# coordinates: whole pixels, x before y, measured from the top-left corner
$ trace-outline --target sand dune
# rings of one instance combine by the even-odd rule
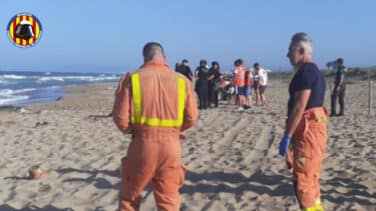
[[[64,97],[62,101],[46,105],[31,106],[27,109],[34,111],[41,110],[41,113],[24,115],[16,113],[0,113],[0,155],[0,211],[17,209],[36,210],[116,210],[120,183],[120,158],[125,155],[130,139],[119,132],[112,122],[111,118],[87,118],[92,114],[108,114],[111,110],[115,84],[100,84],[68,88],[70,95]],[[185,185],[181,190],[182,202],[181,210],[299,210],[291,184],[291,172],[284,169],[284,162],[277,152],[278,142],[283,133],[287,95],[287,83],[282,81],[273,81],[267,92],[270,107],[266,108],[255,107],[241,113],[225,103],[220,105],[220,109],[212,109],[201,112],[197,125],[185,133],[189,138],[182,143],[183,160],[188,169]],[[328,149],[322,173],[322,187],[324,207],[328,210],[376,210],[376,157],[374,153],[376,146],[376,118],[367,117],[367,90],[365,81],[348,85],[347,98],[347,113],[345,117],[331,118]],[[48,176],[40,180],[31,180],[27,178],[28,168],[36,164],[41,164],[41,168],[49,172]],[[149,186],[144,193],[142,210],[155,210],[154,198]],[[329,106],[329,98],[325,101]]]

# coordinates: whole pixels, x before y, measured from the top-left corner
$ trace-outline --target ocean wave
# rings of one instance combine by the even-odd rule
[[[17,95],[15,96],[11,96],[4,98],[5,97],[1,97],[0,102],[0,106],[3,105],[9,105],[15,102],[17,102],[29,99],[29,96]]]
[[[110,76],[47,76],[41,77],[37,80],[41,82],[50,81],[61,81],[63,82],[67,80],[87,81],[92,82],[99,81],[103,81],[116,80],[120,77],[115,76],[117,75],[114,75]]]
[[[15,94],[19,94],[27,92],[30,92],[36,90],[36,88],[27,88],[23,89],[14,90],[10,89],[1,89],[0,92],[0,96],[10,97],[11,96]]]
[[[52,81],[50,80],[55,81],[64,81],[64,77],[50,76],[52,77],[48,76],[50,77],[41,77],[37,80],[40,81]]]
[[[0,75],[0,79],[11,79],[16,80],[25,79],[28,77],[21,75],[6,74],[4,75]]]

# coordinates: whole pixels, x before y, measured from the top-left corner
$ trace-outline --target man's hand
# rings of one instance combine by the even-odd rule
[[[289,145],[291,141],[291,137],[287,134],[284,134],[284,135],[281,140],[279,146],[279,153],[281,156],[285,156],[286,152],[287,153]]]
[[[335,89],[336,92],[339,92],[340,90],[340,86],[337,86]]]

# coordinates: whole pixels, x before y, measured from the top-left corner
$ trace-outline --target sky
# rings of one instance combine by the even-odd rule
[[[320,68],[325,67],[326,62],[334,60],[339,57],[343,57],[348,67],[364,67],[376,65],[376,0],[317,0],[313,1],[303,0],[197,0],[183,1],[133,0],[66,0],[62,1],[42,0],[0,0],[0,70],[19,71],[97,72],[125,72],[133,70],[142,65],[142,49],[145,43],[152,41],[160,42],[164,47],[168,63],[172,67],[183,59],[188,59],[192,68],[196,67],[200,59],[206,59],[210,62],[214,60],[220,63],[223,71],[227,71],[232,67],[234,59],[241,58],[248,64],[258,63],[273,71],[292,70],[286,55],[291,36],[297,32],[307,32],[313,40],[313,54],[314,60]],[[39,43],[31,48],[18,48],[11,43],[7,35],[7,24],[14,15],[23,12],[33,13],[39,19],[43,27],[43,34]]]

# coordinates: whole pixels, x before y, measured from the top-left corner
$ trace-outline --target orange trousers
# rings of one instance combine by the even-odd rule
[[[321,197],[319,179],[327,143],[327,110],[323,107],[319,107],[306,110],[300,123],[292,138],[291,144],[286,159],[288,169],[293,168],[294,176],[294,187],[297,198],[302,209],[314,207],[321,203],[320,196]]]
[[[119,199],[119,211],[131,211],[140,210],[141,194],[149,182],[152,182],[153,190],[158,210],[169,211],[177,211],[180,207],[180,203],[179,188],[184,184],[185,170],[182,164],[181,160],[180,143],[178,138],[163,141],[149,140],[140,139],[142,140],[132,140],[129,147],[127,156],[122,159],[121,187]]]

